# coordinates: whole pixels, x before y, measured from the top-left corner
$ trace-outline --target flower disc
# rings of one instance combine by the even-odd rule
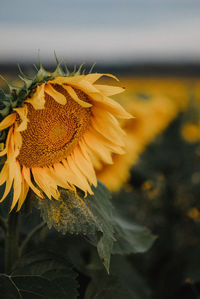
[[[26,130],[21,132],[22,138],[22,146],[18,157],[17,158],[20,164],[30,168],[33,167],[40,167],[49,166],[61,161],[69,155],[77,144],[84,133],[87,129],[90,122],[91,114],[91,109],[83,107],[73,100],[67,92],[62,87],[54,85],[54,88],[64,95],[67,100],[66,104],[62,105],[58,103],[49,95],[45,93],[45,109],[35,110],[31,104],[27,103],[28,111],[27,117],[29,121]],[[81,100],[89,102],[89,98],[81,90],[75,90]]]

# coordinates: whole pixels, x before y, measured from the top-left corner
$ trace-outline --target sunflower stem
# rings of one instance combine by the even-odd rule
[[[13,269],[13,267],[17,260],[19,256],[19,230],[20,214],[15,212],[11,212],[9,215],[8,220],[8,225],[5,237],[5,272],[9,274]]]
[[[5,232],[6,232],[8,227],[6,219],[4,219],[4,218],[0,216],[0,225],[4,231]]]
[[[47,224],[44,222],[41,223],[34,228],[25,239],[22,243],[19,250],[19,256],[22,256],[27,246],[27,245],[32,238]]]

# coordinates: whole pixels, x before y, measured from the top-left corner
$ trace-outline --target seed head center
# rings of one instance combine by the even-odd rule
[[[73,150],[78,143],[90,124],[91,112],[91,108],[85,108],[73,100],[67,92],[62,87],[58,87],[58,91],[63,93],[67,99],[67,103],[64,105],[59,104],[51,97],[47,94],[45,94],[45,108],[40,110],[35,110],[32,105],[27,103],[28,109],[28,114],[27,116],[29,121],[26,130],[21,132],[22,138],[22,146],[19,154],[17,158],[20,164],[30,168],[33,167],[40,167],[49,166],[59,162],[66,158]],[[82,91],[78,90],[79,96],[82,100],[89,101],[89,98]]]

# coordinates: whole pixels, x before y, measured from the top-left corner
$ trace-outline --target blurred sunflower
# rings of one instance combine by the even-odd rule
[[[145,149],[148,144],[154,140],[156,136],[166,128],[170,121],[172,121],[179,111],[177,105],[169,98],[165,96],[154,96],[142,101],[137,95],[132,94],[131,96],[123,96],[119,99],[124,105],[127,111],[135,116],[134,119],[122,121],[122,127],[126,133],[126,153],[122,156],[113,153],[113,165],[105,165],[105,164],[97,169],[97,175],[98,179],[105,183],[108,188],[113,191],[118,191],[129,179],[131,167],[137,162],[139,156]]]
[[[131,118],[130,114],[124,110],[120,104],[108,97],[121,92],[123,88],[115,86],[99,85],[94,83],[104,75],[98,73],[83,75],[79,72],[65,75],[59,66],[55,72],[49,75],[42,67],[33,80],[24,79],[26,86],[18,90],[14,99],[17,107],[12,109],[10,114],[6,116],[0,124],[0,131],[8,129],[4,148],[0,156],[7,155],[6,161],[0,174],[0,184],[6,183],[4,194],[1,200],[2,202],[10,191],[13,184],[13,197],[11,211],[18,202],[17,211],[21,208],[30,187],[41,199],[45,193],[48,198],[59,199],[58,186],[76,192],[76,186],[87,193],[92,194],[91,185],[98,185],[94,168],[103,163],[113,164],[111,153],[122,154],[124,145],[124,132],[120,127],[117,118]],[[115,78],[111,75],[105,75]]]
[[[197,80],[185,78],[134,78],[134,80],[130,78],[122,79],[122,84],[126,85],[126,95],[131,96],[137,96],[144,100],[150,98],[167,97],[169,100],[170,98],[180,111],[184,111],[187,107],[190,99],[191,92],[193,91],[194,85],[199,84],[199,81]]]
[[[181,130],[181,134],[184,140],[185,140],[190,143],[194,143],[199,141],[200,139],[200,123],[194,123],[188,122],[184,124]]]

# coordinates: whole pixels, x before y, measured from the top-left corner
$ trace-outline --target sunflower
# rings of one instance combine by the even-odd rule
[[[45,197],[59,199],[59,187],[76,192],[77,187],[86,193],[92,194],[91,185],[98,185],[94,168],[103,163],[113,164],[112,153],[124,154],[124,132],[120,127],[117,118],[129,118],[133,117],[120,105],[109,97],[125,90],[120,87],[95,84],[95,82],[104,75],[96,73],[84,75],[79,72],[71,74],[64,74],[59,65],[54,73],[49,74],[41,67],[36,76],[31,80],[24,78],[25,83],[23,87],[16,90],[12,89],[12,101],[16,104],[11,106],[10,113],[0,122],[0,130],[7,132],[4,149],[0,152],[0,156],[8,155],[0,174],[0,185],[6,183],[4,194],[1,201],[5,199],[13,185],[13,196],[11,210],[17,205],[17,210],[20,210],[30,188],[40,198]],[[113,75],[105,75],[116,79]]]

